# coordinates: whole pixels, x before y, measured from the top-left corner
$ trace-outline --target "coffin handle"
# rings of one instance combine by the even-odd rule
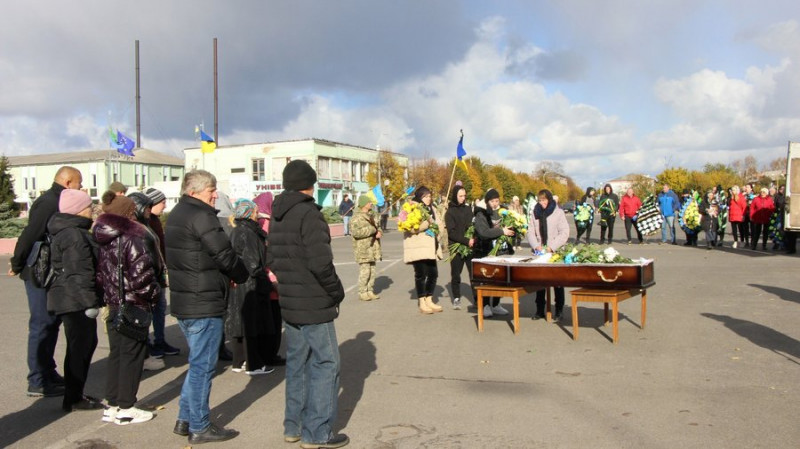
[[[488,278],[492,278],[500,271],[498,268],[494,268],[490,275],[488,272],[487,274],[487,270],[485,267],[481,267],[480,271],[483,276]]]
[[[611,283],[615,282],[619,277],[623,274],[621,270],[616,272],[616,276],[612,279],[607,279],[604,275],[602,271],[603,270],[599,270],[598,269],[597,274],[604,282]]]

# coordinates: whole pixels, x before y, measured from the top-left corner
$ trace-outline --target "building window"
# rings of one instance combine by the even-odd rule
[[[265,159],[252,159],[252,181],[265,181]]]
[[[287,164],[292,160],[288,157],[276,157],[272,159],[272,180],[282,180],[282,174],[283,170]]]
[[[350,161],[351,169],[351,178],[349,178],[353,181],[358,181],[360,180],[360,176],[358,174],[358,170],[359,166],[357,162]]]
[[[26,176],[24,179],[23,177],[24,185],[24,190],[28,191],[28,179]]]
[[[32,190],[36,190],[36,179],[34,176],[32,179],[31,177],[32,185]]]
[[[231,168],[231,173],[245,173],[245,168],[241,167],[243,168]]]
[[[139,175],[137,172],[135,175],[134,187],[140,186],[139,185]]]
[[[331,179],[331,158],[319,157],[317,163],[318,167],[317,172],[318,170],[318,177],[324,179]]]
[[[342,162],[340,159],[336,159],[332,161],[331,175],[331,179],[339,180],[342,179],[342,172],[341,170],[342,166]]]
[[[97,176],[96,174],[92,174],[92,187],[96,187],[97,185]],[[94,196],[96,196],[95,194]]]
[[[369,164],[365,162],[363,162],[359,165],[361,165],[361,177],[360,181],[366,182],[367,180],[367,175],[369,168]]]
[[[142,186],[146,186],[147,184],[147,175],[145,171],[143,174],[142,172]]]

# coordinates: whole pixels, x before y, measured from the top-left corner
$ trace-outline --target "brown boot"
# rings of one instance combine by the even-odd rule
[[[427,296],[425,297],[426,305],[434,312],[442,312],[443,308],[433,302],[432,296]]]
[[[429,308],[425,300],[426,297],[420,297],[418,300],[420,313],[427,314],[434,314],[433,310]]]
[[[376,294],[372,291],[368,291],[367,290],[366,295],[370,297],[370,299],[375,300],[380,299],[380,296]]]
[[[369,301],[373,299],[370,295],[369,297],[369,292],[362,292],[360,293],[359,294],[359,299],[362,301]]]

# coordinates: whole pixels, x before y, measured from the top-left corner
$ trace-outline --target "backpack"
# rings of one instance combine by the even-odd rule
[[[51,262],[51,238],[50,234],[45,234],[45,240],[35,242],[25,264],[30,268],[30,279],[34,286],[38,288],[49,288],[55,278],[55,274]]]

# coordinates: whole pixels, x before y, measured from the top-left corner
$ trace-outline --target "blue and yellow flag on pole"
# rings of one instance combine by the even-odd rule
[[[466,163],[467,162],[463,160],[463,157],[467,154],[463,146],[463,131],[462,134],[459,140],[457,147],[457,157],[458,161],[462,162],[463,165],[465,170],[468,170]]]
[[[377,184],[366,194],[377,207],[383,207],[385,203],[385,198],[382,192],[381,185]]]
[[[213,153],[216,147],[216,143],[215,143],[214,139],[209,136],[202,130],[200,130],[201,140],[201,149],[202,153]]]

